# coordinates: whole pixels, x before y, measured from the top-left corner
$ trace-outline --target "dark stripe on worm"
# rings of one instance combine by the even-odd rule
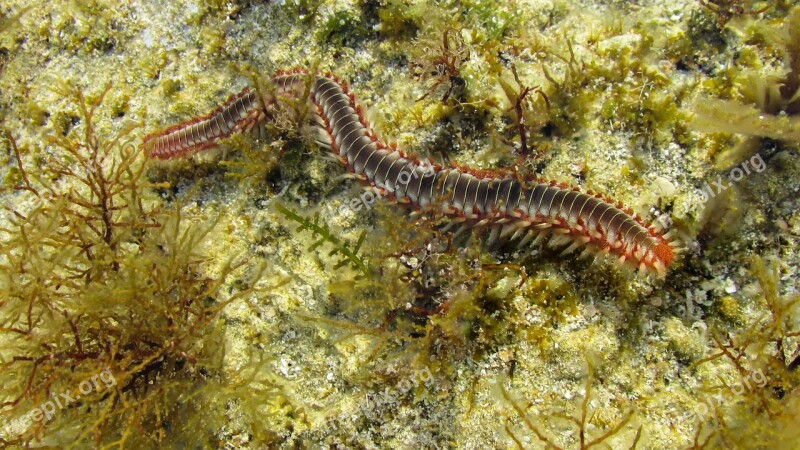
[[[532,217],[538,217],[539,213],[538,206],[533,206],[539,204],[540,204],[543,193],[547,186],[541,183],[537,183],[532,190],[529,190],[529,195],[528,202],[526,210],[528,215]]]
[[[365,165],[364,173],[368,180],[376,180],[376,172],[379,164],[383,159],[387,151],[373,148],[373,143],[367,136],[360,138],[358,146],[367,147],[365,152],[369,152]]]
[[[385,186],[385,181],[386,179],[388,166],[394,161],[392,154],[386,150],[381,149],[377,153],[380,155],[384,155],[380,159],[376,167],[373,182],[376,186],[381,187],[381,188]]]
[[[358,136],[358,137],[345,143],[346,148],[350,148],[347,152],[348,160],[350,159],[350,155],[352,155],[352,164],[354,172],[359,175],[366,172],[367,168],[367,164],[371,156],[373,156],[376,150],[370,139],[365,136]],[[370,172],[369,176],[371,177],[375,172]]]
[[[572,220],[570,213],[572,207],[579,195],[576,191],[568,191],[565,195],[561,203],[559,208],[560,214],[564,219],[571,222]]]
[[[455,187],[461,178],[462,176],[462,172],[457,170],[451,170],[442,185],[442,187],[440,195],[444,203],[442,204],[443,210],[448,210],[452,207],[456,193]]]
[[[519,204],[521,194],[522,190],[522,187],[519,181],[515,179],[511,179],[512,183],[510,185],[510,189],[509,196],[507,201],[506,210],[507,214],[512,214]]]
[[[487,205],[489,190],[489,186],[491,183],[491,179],[483,179],[479,182],[476,194],[476,202],[474,207],[478,209],[478,213],[485,213]]]
[[[510,196],[511,184],[513,180],[508,178],[503,179],[499,182],[498,189],[495,203],[493,206],[499,211],[506,212],[506,206],[508,203],[508,199]]]
[[[411,179],[410,179],[406,188],[406,196],[414,203],[419,203],[419,197],[423,182],[423,180],[426,176],[423,168],[416,166],[413,171]]]
[[[473,176],[471,181],[467,187],[467,191],[465,199],[464,210],[465,214],[470,215],[474,214],[474,208],[478,200],[478,189],[481,182],[482,181],[474,177]]]
[[[445,169],[444,171],[436,171],[430,176],[424,178],[419,201],[420,207],[427,207],[432,205],[436,199],[435,196],[435,192],[436,188],[439,183],[442,176],[446,176],[449,172]]]
[[[396,182],[400,174],[403,170],[407,161],[398,155],[400,153],[396,153],[398,157],[397,158],[388,169],[385,183],[386,183],[387,188],[390,192],[394,192],[397,197],[397,186]]]
[[[550,215],[551,219],[558,219],[561,214],[561,207],[568,191],[561,189],[557,189],[555,193],[548,208]]]
[[[462,173],[454,186],[453,199],[452,203],[455,208],[464,212],[467,209],[466,204],[469,187],[473,178],[471,175]]]
[[[576,191],[576,197],[570,208],[569,214],[570,220],[575,222],[577,225],[580,221],[580,215],[585,207],[590,201],[591,197],[585,194]]]
[[[413,172],[415,167],[407,160],[403,158],[403,163],[399,170],[397,170],[397,174],[394,178],[395,196],[399,199],[407,198],[407,189],[412,177]]]

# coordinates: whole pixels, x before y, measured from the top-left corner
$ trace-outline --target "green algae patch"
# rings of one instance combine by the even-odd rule
[[[670,318],[664,322],[664,331],[665,337],[670,349],[681,362],[690,363],[702,358],[704,351],[704,342],[701,335],[698,332],[687,327],[678,318]]]

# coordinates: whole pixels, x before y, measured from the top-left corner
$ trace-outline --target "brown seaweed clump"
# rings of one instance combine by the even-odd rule
[[[241,372],[225,375],[222,364],[225,352],[219,314],[226,305],[263,289],[264,266],[244,271],[246,260],[227,261],[214,277],[206,272],[203,242],[214,233],[218,220],[190,220],[177,209],[165,211],[148,181],[146,157],[133,143],[136,124],[126,125],[110,138],[98,134],[95,122],[110,85],[92,99],[71,88],[59,87],[58,92],[74,100],[76,126],[61,135],[50,135],[48,147],[33,152],[6,131],[2,136],[16,167],[4,180],[3,193],[15,201],[4,209],[5,218],[0,233],[0,363],[0,446],[79,446],[153,448],[161,446],[217,446],[215,433],[221,425],[209,421],[224,416],[222,411],[208,416],[197,411],[223,407],[243,389],[263,390],[260,416],[246,432],[268,442],[276,429],[263,421],[271,404],[272,383],[265,381],[262,361],[245,364]],[[235,277],[238,287],[222,289]],[[212,385],[214,395],[203,395]]]

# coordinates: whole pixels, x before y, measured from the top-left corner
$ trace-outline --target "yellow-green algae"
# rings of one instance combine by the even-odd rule
[[[785,47],[796,44],[798,8],[779,0],[763,14],[725,16],[690,0],[641,2],[537,0],[510,2],[346,2],[290,0],[272,3],[232,1],[114,2],[77,0],[0,8],[0,114],[3,132],[2,305],[2,401],[20,400],[0,410],[6,424],[107,367],[121,383],[59,411],[49,421],[4,428],[4,445],[99,447],[354,448],[580,448],[594,442],[614,448],[795,448],[797,441],[797,358],[798,164],[790,95],[765,128],[720,128],[719,105],[766,109],[747,91],[751,79],[770,93],[792,71]],[[233,138],[220,151],[166,164],[148,164],[119,141],[101,171],[120,170],[111,162],[134,158],[124,181],[114,221],[103,222],[103,208],[81,206],[95,224],[113,224],[110,240],[75,220],[64,221],[69,195],[87,195],[85,166],[73,176],[54,169],[54,161],[70,164],[69,148],[88,158],[121,130],[137,145],[145,132],[205,112],[257,77],[275,69],[315,64],[349,80],[379,132],[407,149],[483,169],[517,162],[518,169],[603,192],[648,215],[652,206],[672,219],[689,253],[662,280],[637,278],[608,263],[593,264],[544,249],[529,257],[510,249],[491,250],[462,239],[448,252],[434,227],[380,202],[358,211],[340,208],[361,193],[337,177],[342,168],[322,159],[305,134],[282,122],[258,139]],[[276,200],[310,217],[317,213],[341,243],[366,233],[362,251],[369,276],[338,264],[329,243],[308,251],[313,240],[277,211]],[[769,161],[765,172],[753,173],[708,203],[697,194],[737,158],[755,152]],[[513,101],[526,85],[542,93],[526,102],[527,131],[540,158],[519,160]],[[452,70],[415,76],[413,67],[434,67],[442,59],[445,32],[460,55]],[[76,359],[75,323],[85,346],[126,351]],[[95,105],[108,82],[113,83],[90,126],[79,104]],[[689,127],[697,113],[720,134],[707,135]],[[31,365],[14,356],[46,357],[28,388]],[[27,304],[36,307],[35,329],[25,333]],[[461,91],[442,101],[454,83]],[[779,138],[752,140],[738,134]],[[755,9],[763,2],[736,2]]]

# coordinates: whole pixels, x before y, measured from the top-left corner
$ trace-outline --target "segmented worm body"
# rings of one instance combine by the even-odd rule
[[[143,145],[147,148],[150,156],[159,159],[168,159],[190,154],[214,146],[219,140],[230,136],[239,131],[248,130],[264,118],[264,107],[260,98],[256,92],[248,87],[233,96],[224,104],[209,114],[186,122],[181,123],[145,137]]]
[[[510,235],[512,240],[520,239],[519,245],[534,245],[549,236],[551,246],[565,246],[564,255],[582,247],[585,254],[597,253],[614,255],[622,262],[637,266],[642,272],[653,271],[663,275],[674,258],[673,245],[667,237],[622,206],[601,195],[551,181],[527,180],[499,171],[474,171],[466,168],[442,166],[423,161],[384,144],[374,135],[346,85],[331,75],[311,75],[301,70],[277,73],[272,80],[276,92],[262,98],[249,89],[244,90],[210,115],[175,126],[148,137],[145,142],[152,157],[166,159],[184,155],[214,145],[219,139],[251,126],[268,116],[265,107],[280,107],[282,101],[307,95],[316,109],[316,121],[321,132],[319,140],[356,176],[391,199],[423,210],[442,213],[459,222],[475,227],[492,229],[489,241]]]

